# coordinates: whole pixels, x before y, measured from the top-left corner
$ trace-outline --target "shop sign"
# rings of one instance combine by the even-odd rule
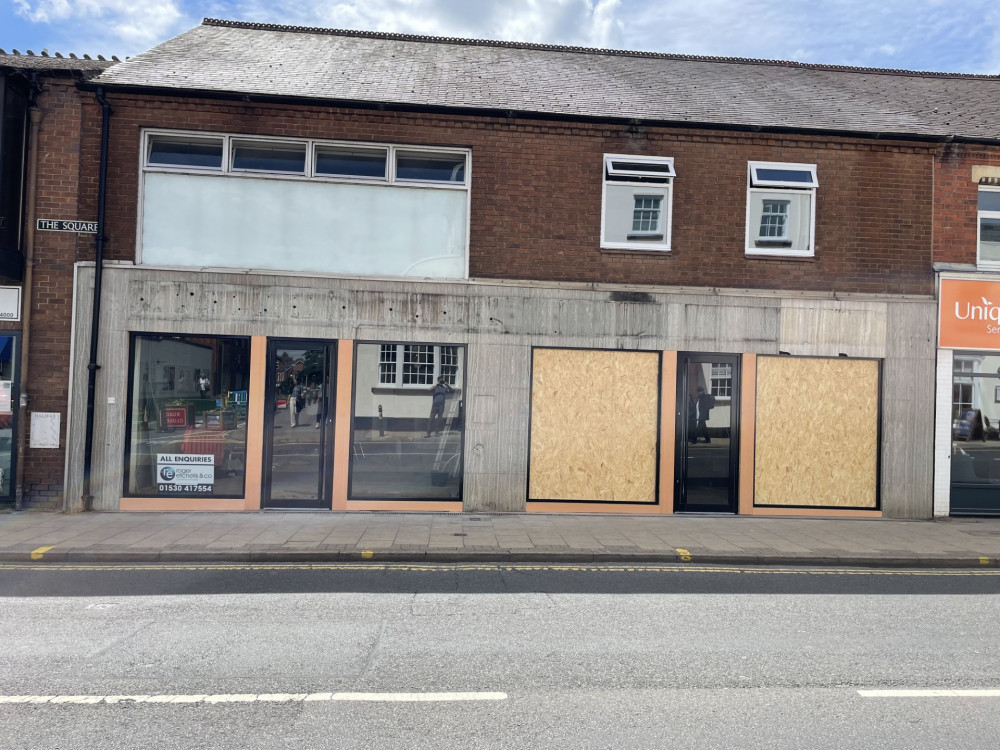
[[[943,348],[978,350],[1000,350],[1000,281],[990,281],[971,279],[944,279],[940,279],[939,307],[939,346]]]
[[[0,320],[19,321],[21,318],[21,288],[13,286],[0,286]]]
[[[211,454],[157,454],[157,489],[160,494],[201,493],[212,493],[214,485],[214,467],[215,457]]]

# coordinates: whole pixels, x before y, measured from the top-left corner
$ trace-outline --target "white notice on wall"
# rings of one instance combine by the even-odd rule
[[[12,381],[4,380],[0,380],[0,414],[12,414]]]
[[[60,413],[31,412],[30,421],[30,438],[29,447],[34,448],[43,448],[58,449],[60,441]]]

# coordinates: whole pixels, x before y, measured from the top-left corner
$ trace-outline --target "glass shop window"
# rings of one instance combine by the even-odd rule
[[[984,352],[955,352],[952,385],[951,513],[956,514],[1000,515],[1000,355]]]
[[[248,338],[134,334],[131,343],[131,376],[126,464],[126,495],[146,497],[242,497],[244,492],[250,359],[250,343]]]
[[[16,391],[15,374],[17,369],[16,364],[19,354],[18,339],[11,335],[1,335],[0,340],[0,498],[5,500],[13,497],[14,479],[14,463],[13,459],[16,445]]]
[[[349,499],[460,500],[464,433],[464,387],[465,347],[454,345],[375,343],[359,343],[356,347],[356,373],[352,428],[352,450]]]

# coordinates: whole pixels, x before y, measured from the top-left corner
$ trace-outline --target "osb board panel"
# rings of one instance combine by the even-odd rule
[[[535,349],[533,355],[531,413],[529,499],[534,500],[579,500],[642,503],[656,503],[657,449],[660,357],[658,353],[560,349]]]
[[[857,508],[876,508],[878,437],[878,362],[866,360],[776,357],[758,357],[755,459],[755,506],[811,506]]]

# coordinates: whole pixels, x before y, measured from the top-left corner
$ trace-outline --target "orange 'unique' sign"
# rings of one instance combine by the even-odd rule
[[[939,347],[946,348],[985,350],[1000,350],[1000,281],[993,281],[962,279],[941,279],[939,299]]]

